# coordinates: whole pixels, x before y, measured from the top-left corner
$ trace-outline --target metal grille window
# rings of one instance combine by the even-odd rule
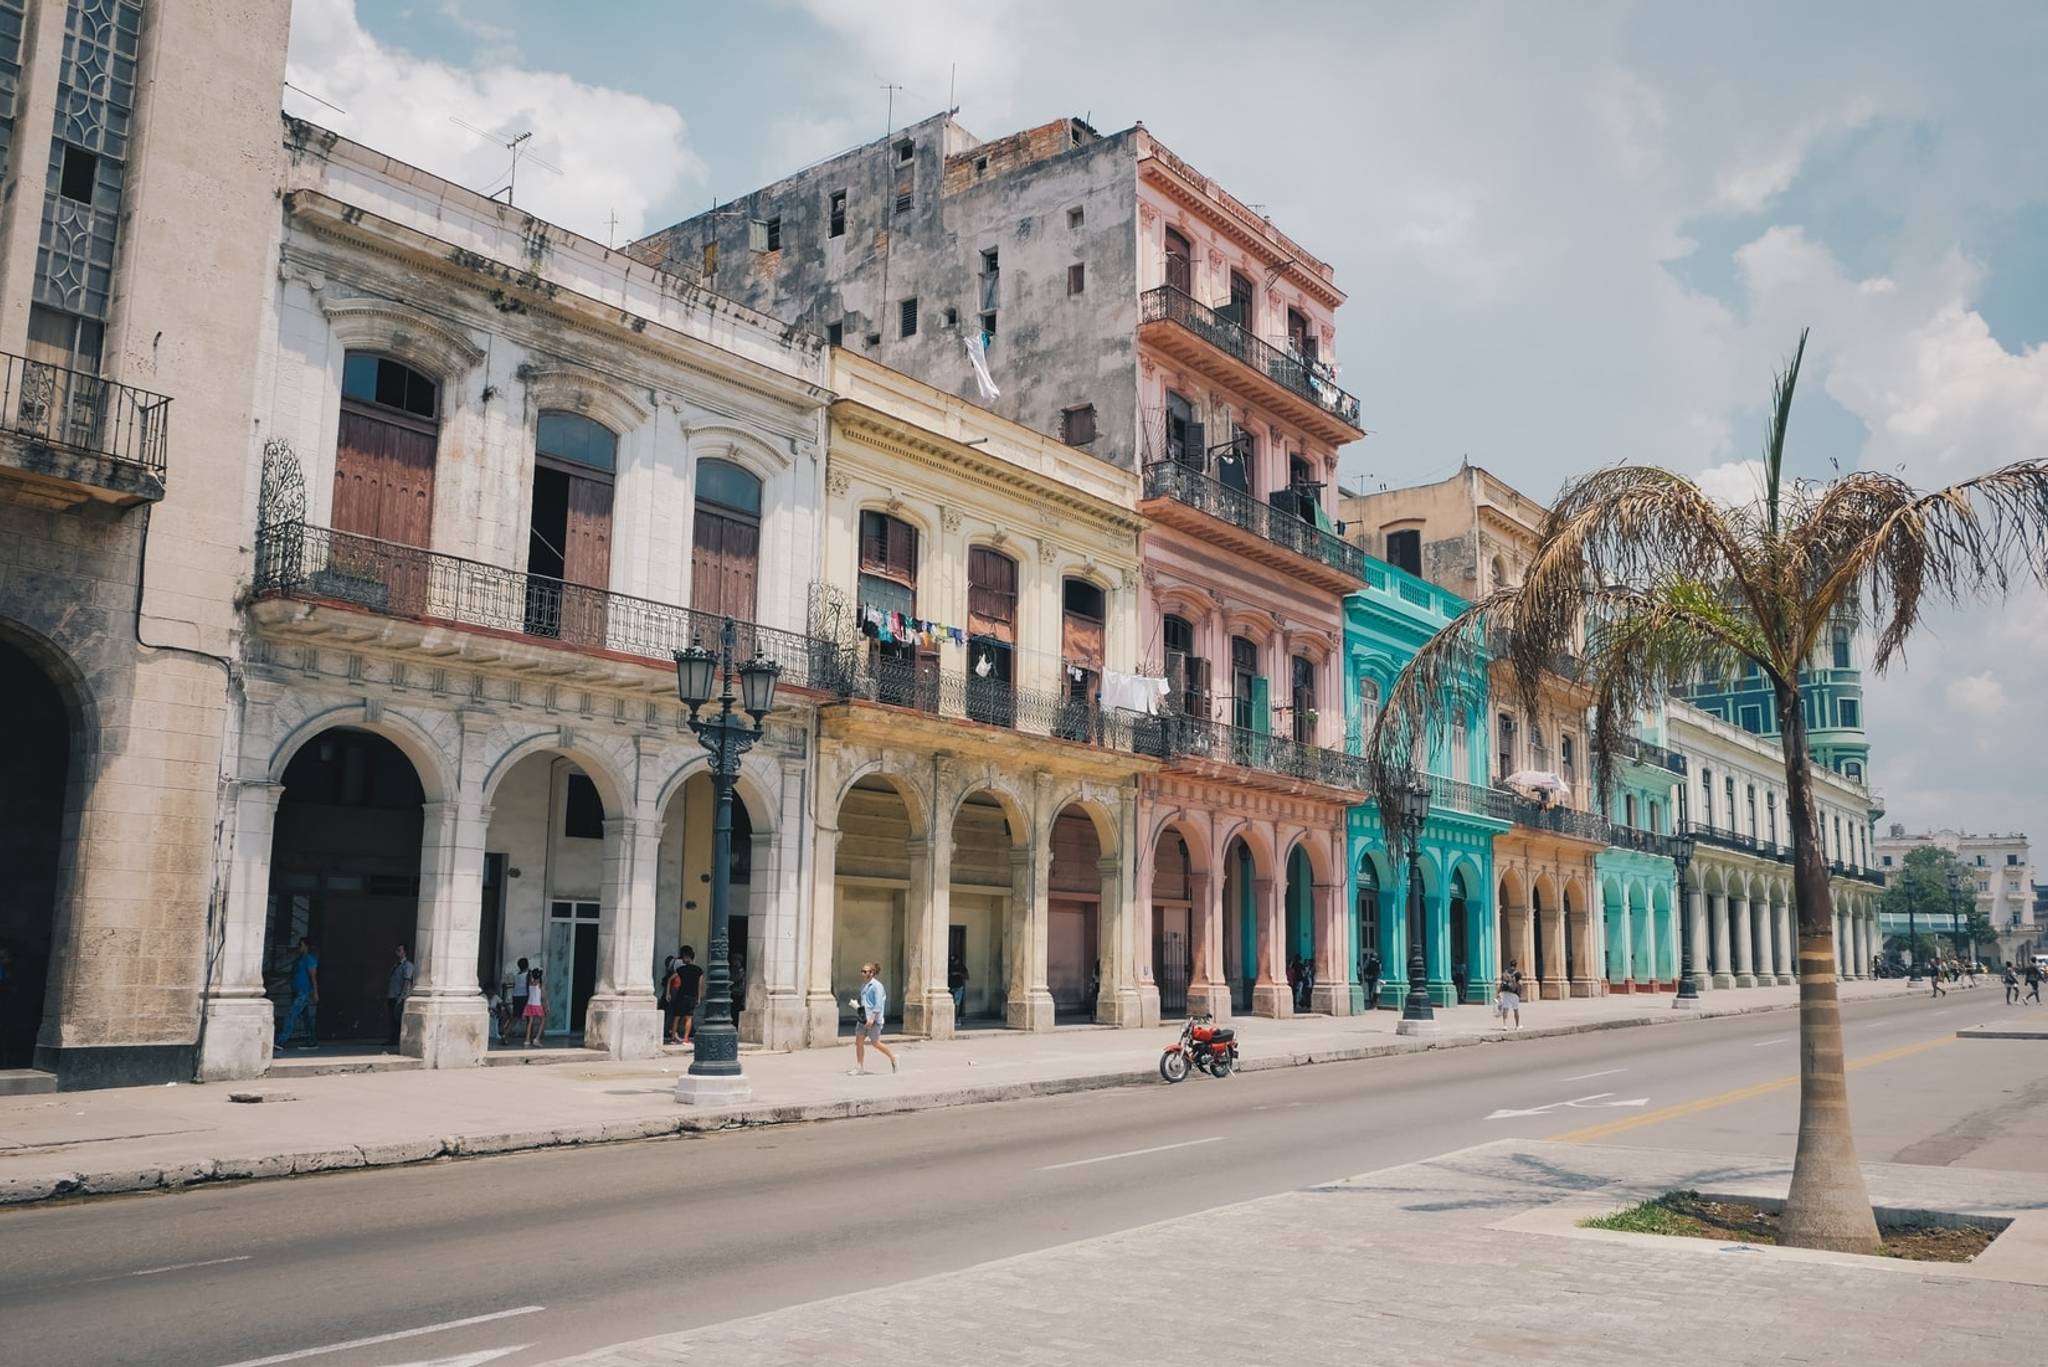
[[[899,301],[899,337],[904,338],[914,337],[918,330],[918,301],[915,297]]]
[[[19,57],[25,22],[25,14],[22,0],[0,0],[0,178],[4,178],[8,170],[12,131],[20,74]]]
[[[1073,263],[1068,267],[1067,276],[1067,295],[1079,295],[1085,291],[1085,263]]]
[[[136,0],[73,0],[68,9],[35,280],[35,301],[82,317],[104,320],[110,295],[125,168],[131,133],[142,8]]]
[[[1071,446],[1086,446],[1093,442],[1097,437],[1096,410],[1091,403],[1062,410],[1062,441]]]
[[[1206,718],[1209,714],[1208,693],[1208,663],[1196,655],[1193,625],[1181,617],[1168,615],[1164,618],[1163,629],[1167,677],[1183,715]]]
[[[846,190],[838,190],[831,193],[829,207],[829,236],[836,238],[846,235],[846,216],[847,194]]]

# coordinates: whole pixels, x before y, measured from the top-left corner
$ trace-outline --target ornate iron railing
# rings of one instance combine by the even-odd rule
[[[1643,853],[1669,858],[1674,856],[1679,844],[1678,836],[1648,831],[1609,822],[1609,843],[1611,847],[1634,850]]]
[[[169,398],[87,373],[0,352],[0,430],[23,435],[46,444],[139,467],[160,476],[165,473]]]
[[[1356,430],[1360,425],[1360,404],[1356,398],[1337,386],[1325,367],[1302,356],[1272,345],[1170,284],[1145,292],[1141,297],[1141,323],[1170,322],[1181,326]]]
[[[1621,751],[1630,758],[1640,762],[1663,768],[1673,773],[1684,774],[1688,772],[1686,758],[1681,754],[1638,737],[1628,737],[1622,742]]]
[[[1204,718],[1174,715],[1161,718],[1168,756],[1211,760],[1362,793],[1368,790],[1366,762],[1362,758],[1273,734],[1259,732]]]
[[[1363,584],[1366,576],[1364,552],[1336,535],[1241,490],[1230,487],[1189,464],[1167,459],[1147,465],[1144,472],[1144,497],[1172,499],[1337,570]]]
[[[1686,825],[1686,833],[1699,842],[1782,862],[1789,862],[1792,856],[1790,848],[1737,830],[1693,822]]]
[[[421,548],[406,546],[293,521],[265,525],[257,534],[254,596],[317,599],[343,603],[382,615],[465,626],[670,665],[675,652],[690,644],[715,642],[723,620],[717,615],[493,566]],[[751,623],[738,626],[738,646],[742,659],[759,653],[781,665],[784,685],[839,692],[848,670],[843,651],[830,642]]]
[[[972,722],[1030,735],[1096,746],[1114,751],[1162,758],[1166,756],[1165,732],[1172,719],[1121,709],[1104,709],[1096,701],[1079,699],[1055,692],[1019,687],[998,678],[981,678],[965,671],[943,669],[937,659],[910,660],[883,656],[877,648],[856,652],[837,688],[839,697],[907,708],[949,720]]]
[[[1431,792],[1431,811],[1449,810],[1471,815],[1491,817],[1507,821],[1513,821],[1512,795],[1507,792],[1431,774],[1427,776]]]
[[[1516,824],[1609,844],[1610,822],[1596,814],[1566,807],[1546,807],[1510,792],[1511,818]]]

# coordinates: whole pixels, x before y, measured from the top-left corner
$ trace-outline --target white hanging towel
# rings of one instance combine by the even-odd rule
[[[981,333],[975,332],[963,338],[963,344],[967,352],[980,391],[985,401],[992,401],[999,397],[1000,393],[992,378]]]
[[[1148,715],[1156,715],[1171,686],[1166,679],[1126,674],[1105,669],[1102,678],[1099,703],[1104,709],[1136,711]]]

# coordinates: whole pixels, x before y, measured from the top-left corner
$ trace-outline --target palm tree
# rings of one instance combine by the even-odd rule
[[[1860,470],[1822,484],[1784,479],[1785,434],[1807,335],[1802,331],[1795,354],[1776,380],[1759,497],[1747,506],[1722,505],[1681,474],[1644,466],[1613,466],[1574,480],[1559,494],[1522,583],[1490,593],[1442,629],[1395,681],[1368,745],[1373,787],[1383,810],[1396,811],[1417,742],[1443,714],[1442,700],[1487,657],[1506,662],[1513,686],[1533,708],[1542,677],[1572,648],[1583,624],[1586,647],[1581,672],[1595,699],[1592,736],[1596,784],[1605,796],[1614,760],[1644,709],[1700,674],[1725,677],[1752,661],[1772,687],[1784,758],[1795,866],[1800,996],[1800,1128],[1783,1238],[1795,1246],[1870,1252],[1879,1242],[1850,1127],[1836,976],[1830,883],[1816,824],[1799,674],[1842,625],[1874,630],[1872,668],[1879,673],[1900,657],[1926,606],[2004,594],[2015,581],[2048,582],[2048,464],[2024,461],[1934,492],[1920,492],[1891,474]]]

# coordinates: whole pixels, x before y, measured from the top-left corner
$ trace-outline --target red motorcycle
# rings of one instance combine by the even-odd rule
[[[1189,1017],[1178,1041],[1166,1048],[1160,1062],[1160,1074],[1170,1084],[1187,1078],[1191,1066],[1218,1079],[1228,1077],[1237,1065],[1238,1049],[1234,1028],[1214,1025],[1211,1015]]]

